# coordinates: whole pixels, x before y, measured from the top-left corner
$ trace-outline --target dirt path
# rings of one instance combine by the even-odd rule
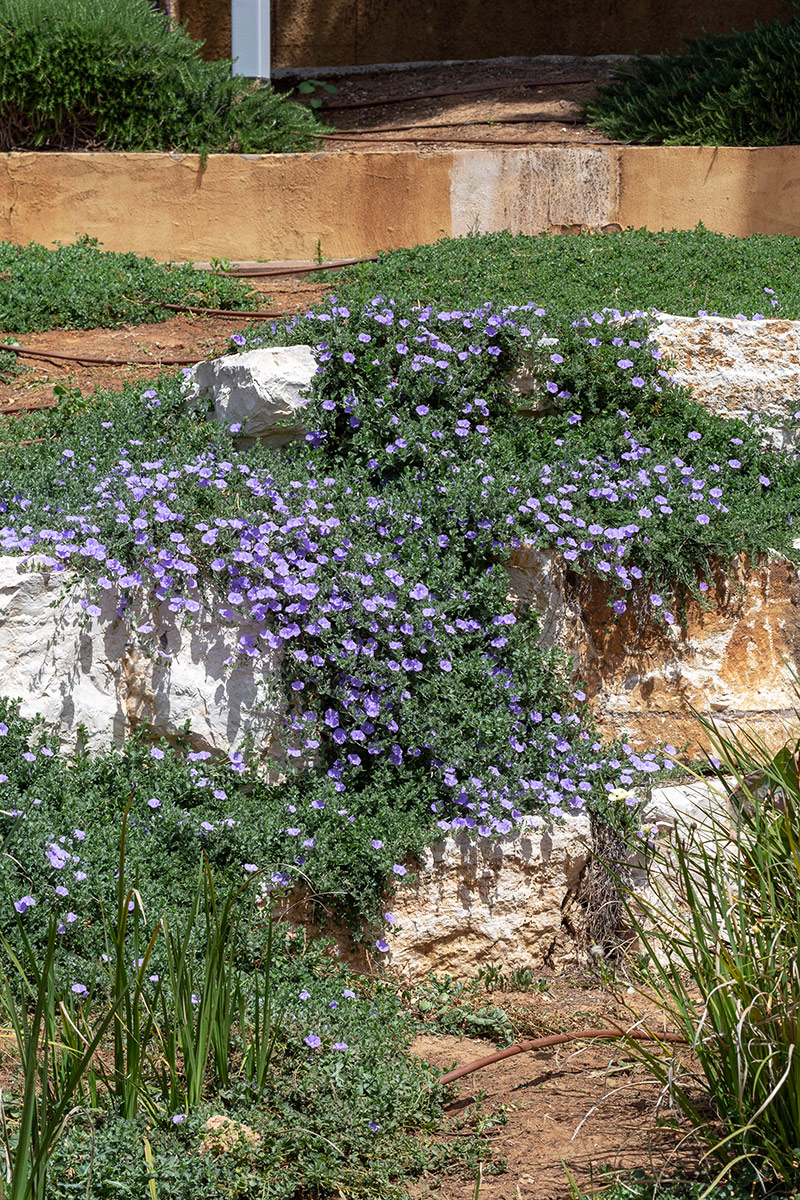
[[[502,1174],[483,1174],[479,1200],[566,1200],[570,1195],[569,1175],[583,1192],[606,1186],[613,1175],[641,1168],[651,1174],[674,1174],[678,1161],[686,1172],[697,1162],[689,1142],[680,1148],[681,1136],[664,1122],[670,1113],[660,1086],[620,1043],[572,1043],[553,1050],[526,1053],[504,1060],[457,1082],[458,1098],[448,1105],[448,1116],[464,1125],[464,1133],[483,1128],[496,1158],[505,1160],[508,1169]],[[492,1001],[531,1029],[576,1029],[605,1024],[628,1026],[633,1018],[609,992],[595,987],[574,987],[556,982],[545,996],[526,993],[494,995]],[[445,1071],[491,1053],[498,1047],[481,1039],[423,1035],[414,1040],[412,1050]],[[445,1178],[425,1180],[411,1191],[420,1200],[474,1200],[476,1179]],[[637,1012],[649,1010],[655,1022],[655,1010],[637,1001]]]

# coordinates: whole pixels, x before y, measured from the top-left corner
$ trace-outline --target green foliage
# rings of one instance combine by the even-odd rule
[[[484,980],[480,977],[472,984],[463,984],[447,975],[440,977],[430,974],[412,998],[413,1009],[425,1025],[427,1032],[482,1037],[496,1042],[501,1046],[510,1046],[515,1040],[515,1031],[509,1016],[498,1006],[486,1003],[482,995],[485,988]]]
[[[642,1044],[637,1052],[669,1087],[686,1117],[710,1148],[701,1162],[717,1159],[719,1180],[729,1176],[734,1183],[742,1171],[785,1193],[800,1184],[800,1064],[797,1057],[798,942],[800,938],[800,740],[775,754],[754,735],[726,736],[705,720],[702,724],[712,744],[718,804],[698,825],[677,827],[668,842],[656,843],[649,855],[653,898],[638,897],[627,905],[631,923],[650,958],[649,979],[670,1028],[684,1034],[700,1066],[700,1076]]]
[[[167,303],[226,308],[246,307],[254,301],[251,290],[237,281],[212,272],[198,271],[188,265],[162,265],[136,254],[103,251],[98,240],[83,236],[71,244],[51,250],[34,243],[24,246],[0,241],[0,330],[17,333],[63,328],[115,327],[167,320],[172,314],[162,304]],[[15,361],[11,355],[3,355],[0,367],[7,372],[6,358]]]
[[[705,1196],[712,1200],[753,1200],[753,1196],[763,1194],[756,1178],[741,1177],[735,1180],[724,1179],[709,1189],[709,1181],[705,1179],[685,1179],[660,1176],[656,1180],[640,1169],[619,1179],[617,1171],[608,1171],[608,1182],[603,1171],[598,1172],[598,1181],[604,1186],[579,1198],[575,1189],[570,1189],[570,1195],[576,1200],[634,1200],[704,1200]],[[775,1200],[795,1200],[795,1196],[782,1191],[778,1193],[770,1191]]]
[[[195,892],[184,896],[182,931],[144,906],[139,886],[132,886],[128,834],[136,829],[134,795],[130,795],[122,817],[114,909],[102,917],[108,950],[103,972],[94,981],[62,969],[71,964],[63,923],[50,919],[43,955],[26,932],[36,906],[16,915],[11,936],[0,936],[7,969],[0,983],[0,1000],[17,1041],[23,1092],[0,1109],[11,1175],[0,1186],[2,1200],[64,1200],[78,1192],[98,1199],[119,1192],[146,1196],[151,1178],[159,1195],[204,1197],[269,1195],[284,1200],[336,1186],[367,1197],[402,1196],[407,1176],[481,1153],[474,1138],[465,1147],[431,1143],[426,1135],[440,1127],[442,1115],[436,1071],[406,1053],[410,1036],[394,990],[375,980],[354,977],[324,952],[273,928],[271,919],[241,901],[260,879],[254,875],[219,899],[207,859]],[[204,1121],[212,1114],[231,1123],[221,1151]],[[22,730],[8,729],[12,743]],[[153,967],[166,958],[161,975]]]
[[[772,145],[797,143],[800,139],[800,112],[796,84],[800,69],[800,17],[794,16],[790,20],[758,25],[751,31],[687,39],[684,50],[655,57],[637,56],[618,72],[618,79],[600,86],[596,97],[587,107],[588,121],[610,137],[620,141],[674,145]]]
[[[620,311],[656,309],[678,315],[696,316],[699,310],[730,316],[760,314],[796,319],[800,314],[800,278],[797,271],[797,238],[756,234],[746,238],[726,237],[700,227],[690,231],[628,230],[622,233],[532,236],[503,232],[440,240],[434,244],[381,253],[377,261],[344,269],[336,290],[341,301],[354,309],[376,296],[453,308],[473,308],[486,299],[496,306],[532,302],[545,308],[550,326],[612,306]]]
[[[145,0],[3,0],[0,4],[0,146],[4,151],[30,149],[178,150],[206,154],[213,152],[270,153],[312,149],[319,126],[309,108],[287,100],[267,84],[231,77],[229,61],[206,62],[184,28],[171,29],[166,19]]]

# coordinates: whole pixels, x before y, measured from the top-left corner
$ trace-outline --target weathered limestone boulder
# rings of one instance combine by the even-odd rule
[[[588,816],[579,813],[562,824],[538,828],[532,822],[497,840],[475,838],[466,832],[450,837],[427,851],[413,883],[400,885],[391,906],[399,927],[387,937],[391,949],[385,957],[390,968],[412,980],[432,971],[462,979],[473,978],[479,969],[492,962],[502,963],[504,971],[557,964],[567,956],[575,961],[575,941],[562,933],[563,907],[577,891],[580,877],[591,855],[591,836]]]
[[[72,574],[45,572],[17,557],[1,556],[0,561],[0,695],[22,699],[23,716],[41,715],[47,727],[58,735],[64,749],[73,750],[79,726],[84,725],[89,746],[96,749],[118,744],[137,726],[146,721],[155,737],[175,738],[190,721],[194,748],[223,752],[235,749],[251,734],[258,754],[266,754],[284,707],[275,685],[280,661],[266,646],[259,660],[235,654],[239,636],[249,631],[222,627],[205,612],[198,613],[192,624],[184,624],[162,604],[148,620],[144,613],[131,613],[115,621],[117,596],[107,591],[98,602],[100,617],[89,617],[81,603],[85,593],[77,586],[65,593],[65,586],[77,584]],[[145,622],[142,636],[133,632]]]
[[[540,824],[530,819],[509,835],[495,840],[476,838],[466,832],[445,839],[427,851],[412,882],[400,884],[390,906],[398,926],[384,935],[391,949],[382,958],[393,971],[412,981],[432,971],[466,981],[489,963],[501,964],[505,973],[519,969],[562,968],[585,960],[587,952],[585,903],[589,900],[585,873],[595,851],[588,815],[578,812],[558,824]],[[642,811],[642,822],[668,834],[675,823],[685,832],[690,825],[724,820],[726,805],[720,789],[701,781],[654,788]],[[633,853],[626,861],[624,879],[633,894],[651,899],[654,894],[640,854]]]
[[[186,374],[188,403],[213,402],[215,419],[227,426],[241,426],[241,441],[246,444],[258,439],[279,446],[304,435],[306,431],[300,420],[309,387],[317,371],[317,364],[310,346],[303,345],[255,349],[198,363]]]
[[[748,728],[777,748],[783,745],[793,724],[797,697],[793,678],[800,670],[800,580],[796,566],[782,559],[765,559],[754,564],[741,557],[727,571],[720,566],[709,580],[708,608],[688,598],[685,629],[654,622],[647,589],[635,588],[627,594],[627,612],[619,617],[611,611],[609,585],[596,576],[575,574],[555,552],[522,547],[513,555],[510,572],[512,598],[542,613],[541,644],[561,647],[574,658],[575,670],[593,704],[602,731],[610,737],[625,733],[632,743],[645,747],[663,741],[680,748],[687,742],[696,750],[707,744],[691,710],[713,718],[722,732]]]
[[[658,312],[651,336],[661,351],[675,361],[670,373],[681,383],[689,387],[697,401],[721,416],[742,418],[751,413],[756,413],[776,448],[795,446],[797,437],[794,414],[800,407],[800,322],[774,319],[751,320],[717,317],[681,317]]]
[[[794,449],[800,441],[800,431],[793,414],[800,410],[800,321],[769,319],[757,320],[717,317],[685,317],[655,312],[650,338],[671,361],[670,373],[677,382],[690,388],[695,399],[709,410],[729,418],[741,418],[757,414],[767,441],[776,449]],[[545,415],[553,410],[552,399],[544,388],[544,380],[536,377],[532,356],[524,357],[506,379],[518,396],[524,409],[534,415]],[[539,345],[555,345],[558,339],[542,338]]]

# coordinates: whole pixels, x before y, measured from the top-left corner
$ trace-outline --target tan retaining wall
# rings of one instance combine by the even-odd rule
[[[614,227],[693,228],[701,219],[708,228],[725,234],[800,233],[800,147],[750,148],[599,147],[577,146],[558,148],[433,151],[381,151],[262,156],[212,155],[203,169],[199,156],[171,154],[12,153],[0,155],[0,238],[18,243],[71,241],[78,232],[97,237],[108,249],[133,250],[161,259],[301,259],[314,257],[319,247],[324,257],[358,256],[471,232],[508,229],[514,232]]]

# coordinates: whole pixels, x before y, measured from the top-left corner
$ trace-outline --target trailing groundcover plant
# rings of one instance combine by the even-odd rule
[[[675,623],[686,595],[705,596],[715,557],[791,547],[799,468],[793,459],[762,451],[757,428],[708,416],[675,386],[639,322],[602,312],[558,328],[558,344],[543,342],[547,314],[535,307],[449,311],[391,304],[379,298],[353,314],[337,299],[273,336],[313,342],[320,368],[306,417],[310,433],[287,452],[236,451],[225,432],[184,413],[175,381],[90,408],[75,429],[40,446],[10,446],[4,455],[5,511],[0,546],[55,571],[68,567],[91,582],[87,619],[126,618],[145,641],[158,631],[151,604],[190,620],[205,609],[239,630],[237,656],[271,671],[279,658],[287,697],[285,760],[299,769],[274,795],[283,817],[241,846],[241,864],[283,863],[278,880],[289,883],[301,869],[318,889],[336,891],[355,922],[375,914],[386,871],[402,879],[404,854],[438,832],[508,833],[524,814],[557,817],[590,803],[602,809],[611,787],[646,780],[672,764],[670,755],[601,746],[563,657],[538,647],[536,615],[509,602],[505,561],[519,544],[558,549],[575,570],[590,570],[608,580],[609,620],[634,601],[665,627]],[[556,413],[536,421],[516,411],[504,375],[525,350]],[[235,775],[247,766],[239,752],[228,765]]]
[[[382,1196],[414,1163],[406,1128],[438,1120],[416,1068],[385,1074],[379,1030],[391,1030],[391,1048],[404,1045],[397,1000],[281,943],[271,968],[282,1016],[274,1057],[253,1085],[248,1040],[262,1024],[246,1003],[232,1025],[206,1015],[240,971],[263,972],[267,917],[255,912],[249,878],[274,891],[303,880],[328,911],[344,915],[377,959],[390,949],[394,921],[385,883],[414,873],[414,853],[451,830],[488,837],[589,807],[618,820],[614,789],[651,781],[673,765],[673,748],[645,752],[600,742],[565,658],[539,646],[536,616],[508,599],[508,557],[528,543],[606,581],[609,622],[636,613],[670,636],[688,596],[705,603],[718,562],[771,549],[790,554],[800,495],[797,460],[762,448],[758,425],[706,415],[672,380],[641,315],[604,309],[567,317],[535,305],[438,306],[376,296],[356,305],[337,297],[298,320],[234,336],[233,347],[308,341],[320,365],[305,412],[306,437],[282,451],[237,448],[236,435],[186,408],[180,378],[84,399],[70,410],[22,417],[3,428],[0,549],[62,576],[82,599],[88,624],[122,620],[158,655],[163,621],[209,619],[234,631],[231,665],[246,664],[266,685],[281,671],[285,781],[274,785],[247,745],[218,760],[185,737],[172,746],[136,737],[119,750],[69,759],[11,704],[0,711],[0,880],[8,898],[0,932],[18,951],[29,997],[39,985],[24,963],[47,960],[57,993],[80,1030],[92,1012],[132,996],[145,1024],[136,1044],[156,1047],[142,1093],[111,1104],[94,1165],[95,1178],[114,1181],[123,1158],[143,1195],[149,1179],[138,1126],[122,1114],[125,1105],[153,1109],[160,1174],[175,1196],[216,1194],[211,1158],[176,1157],[175,1143],[199,1138],[211,1091],[263,1133],[260,1150],[236,1158],[254,1195],[267,1179],[276,1197],[338,1185]],[[70,1127],[57,1145],[52,1187],[71,1168],[84,1191],[91,1157],[89,1134]],[[213,979],[203,976],[230,896],[243,889],[241,921]],[[544,417],[521,411],[506,374],[526,357]],[[126,993],[118,995],[112,916],[130,906]],[[189,1054],[192,1069],[158,1075],[164,1060]],[[386,1154],[403,1136],[404,1158],[390,1169]]]
[[[0,148],[4,150],[34,149],[179,150],[190,152],[285,152],[311,149],[319,124],[308,107],[286,100],[267,84],[232,78],[230,61],[205,62],[198,46],[182,27],[175,28],[145,0],[1,0],[0,5]]]

